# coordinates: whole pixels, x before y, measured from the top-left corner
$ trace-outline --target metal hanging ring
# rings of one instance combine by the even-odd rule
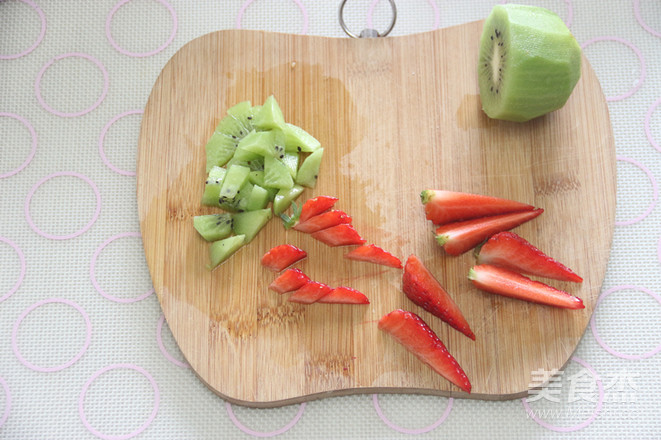
[[[356,38],[360,38],[368,36],[373,37],[385,37],[391,32],[394,27],[397,17],[397,11],[396,6],[394,0],[388,0],[391,6],[393,14],[392,20],[388,28],[383,33],[379,33],[376,31],[370,29],[366,29],[361,32],[361,35],[357,35],[349,30],[344,20],[343,16],[344,8],[348,0],[342,0],[339,10],[339,21],[340,25],[343,30],[349,37]]]

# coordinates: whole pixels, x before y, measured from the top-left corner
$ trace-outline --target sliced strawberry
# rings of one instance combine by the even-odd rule
[[[459,255],[473,248],[496,233],[508,230],[518,226],[540,215],[544,210],[540,208],[534,210],[515,213],[498,215],[451,223],[441,226],[435,230],[436,240],[444,249],[449,255]]]
[[[283,244],[275,247],[265,253],[261,260],[261,264],[266,267],[275,272],[278,272],[286,268],[292,264],[306,257],[308,253],[290,244]]]
[[[331,208],[338,200],[338,198],[327,196],[319,196],[314,198],[308,199],[302,206],[299,218],[299,222],[302,223],[306,221],[310,218],[323,212]]]
[[[487,216],[516,212],[534,210],[533,206],[515,201],[506,199],[489,196],[466,193],[441,190],[426,190],[421,192],[421,200],[424,206],[427,219],[438,225]]]
[[[292,228],[304,233],[311,233],[334,226],[341,224],[349,224],[353,221],[350,216],[341,210],[332,210],[314,216],[306,220],[306,221],[298,223]]]
[[[585,308],[582,300],[563,291],[559,290],[540,282],[532,280],[520,274],[510,270],[496,266],[485,264],[477,265],[470,269],[468,277],[477,288],[492,293],[522,300],[563,308],[578,309]]]
[[[480,248],[477,257],[477,264],[491,264],[507,268],[516,272],[564,281],[583,282],[582,278],[566,266],[550,257],[518,235],[512,232],[505,231],[496,234],[487,240]]]
[[[281,294],[293,291],[298,289],[310,281],[310,278],[297,268],[291,268],[286,270],[280,275],[269,285],[269,289],[273,290]]]
[[[379,320],[378,328],[389,334],[409,351],[429,366],[436,372],[466,392],[471,393],[471,385],[467,376],[459,364],[449,352],[443,343],[428,325],[417,315],[411,312],[398,309],[384,316]]]
[[[354,249],[348,253],[344,254],[344,258],[352,260],[362,261],[397,268],[402,268],[401,261],[397,257],[377,246],[373,244],[363,245]]]
[[[329,293],[320,298],[317,302],[320,303],[355,304],[370,304],[369,299],[361,291],[347,287],[336,287]]]
[[[312,237],[332,247],[348,245],[359,245],[365,243],[366,240],[364,240],[351,224],[340,224],[335,226],[318,231],[311,234]]]
[[[316,302],[329,293],[334,289],[325,284],[314,281],[310,281],[295,291],[288,299],[288,301],[297,303],[310,304]]]
[[[419,258],[412,254],[407,260],[404,268],[403,283],[403,291],[410,300],[447,323],[470,338],[475,340],[475,336],[466,320],[458,307],[447,292],[423,264]]]

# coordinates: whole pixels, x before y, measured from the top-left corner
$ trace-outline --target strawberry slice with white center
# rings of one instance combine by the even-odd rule
[[[473,340],[475,340],[475,336],[459,308],[448,293],[431,273],[415,255],[411,255],[407,260],[404,268],[403,283],[403,291],[410,300],[447,323]]]
[[[283,244],[275,247],[265,253],[261,260],[261,264],[266,267],[275,272],[281,271],[298,261],[306,257],[307,253],[303,250],[289,244]]]
[[[302,223],[306,221],[310,218],[326,211],[333,207],[338,200],[338,198],[329,196],[319,196],[307,200],[303,205],[301,209],[299,218],[299,222]]]
[[[505,231],[496,234],[490,238],[481,246],[477,255],[477,263],[497,265],[520,273],[563,281],[567,281],[580,283],[584,280],[569,268],[547,255],[520,236],[512,232]]]
[[[311,234],[312,237],[332,247],[351,245],[360,245],[366,242],[355,229],[351,224],[341,224],[318,231]]]
[[[314,281],[310,281],[295,291],[288,299],[287,301],[305,304],[311,304],[317,302],[324,296],[330,293],[333,289],[326,284]]]
[[[489,196],[468,193],[439,190],[426,190],[421,193],[421,200],[424,206],[427,219],[432,221],[435,225],[439,225],[481,217],[516,212],[534,210],[533,206],[523,203],[507,199]]]
[[[281,294],[294,291],[298,289],[310,281],[310,278],[297,268],[291,268],[286,270],[273,281],[268,287],[274,291]]]
[[[341,286],[335,288],[329,293],[321,297],[317,302],[320,303],[347,304],[369,304],[369,298],[361,292],[355,289]]]
[[[581,299],[561,290],[556,289],[548,285],[531,279],[511,270],[496,266],[485,264],[473,266],[469,271],[468,277],[477,288],[491,293],[527,301],[556,307],[574,309],[581,309],[585,307]]]
[[[529,211],[498,215],[451,223],[438,227],[435,232],[437,241],[449,255],[459,255],[468,251],[487,239],[494,234],[514,228],[538,216],[544,212],[542,208]]]
[[[373,244],[366,244],[354,249],[346,254],[344,254],[344,258],[352,260],[368,262],[375,264],[396,268],[402,268],[402,264],[399,258]]]
[[[339,210],[331,210],[311,217],[303,222],[299,222],[292,228],[304,233],[311,233],[341,224],[350,224],[352,221],[351,217],[343,211]]]
[[[382,317],[377,325],[379,329],[389,334],[409,351],[429,366],[436,372],[466,392],[471,393],[471,385],[467,376],[457,361],[449,352],[443,343],[429,326],[417,315],[411,312],[398,309]]]

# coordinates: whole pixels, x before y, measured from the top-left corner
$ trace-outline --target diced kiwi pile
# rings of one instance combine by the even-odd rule
[[[282,111],[274,97],[270,95],[262,106],[252,106],[251,101],[244,101],[228,109],[225,117],[221,119],[206,145],[206,170],[208,174],[201,204],[222,209],[224,213],[196,216],[193,225],[204,239],[211,242],[209,268],[213,268],[228,258],[242,246],[250,242],[272,217],[285,211],[306,187],[315,188],[323,153],[320,142],[300,127],[285,122]]]

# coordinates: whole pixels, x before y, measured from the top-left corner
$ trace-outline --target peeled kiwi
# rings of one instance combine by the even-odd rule
[[[544,8],[512,4],[496,5],[485,22],[481,38],[478,69],[478,79],[483,110],[490,118],[522,122],[538,117],[563,107],[581,76],[581,50],[576,40],[564,23],[556,14]]]

